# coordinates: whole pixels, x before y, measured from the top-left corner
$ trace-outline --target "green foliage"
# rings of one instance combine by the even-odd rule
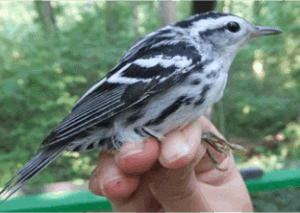
[[[251,198],[253,203],[255,213],[256,212],[298,212],[299,210],[299,204],[298,200],[300,199],[300,193],[299,188],[289,188],[280,190],[276,191],[266,192],[261,192],[253,194],[251,194]]]

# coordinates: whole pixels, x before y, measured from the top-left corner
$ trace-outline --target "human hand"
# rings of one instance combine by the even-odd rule
[[[165,135],[165,139],[160,143],[153,138],[148,138],[144,143],[127,143],[115,154],[101,153],[99,157],[97,168],[91,177],[89,185],[90,190],[93,194],[106,197],[112,205],[114,211],[216,211],[253,211],[251,200],[245,185],[234,162],[232,154],[227,157],[211,148],[210,149],[214,157],[218,160],[220,168],[227,169],[224,173],[215,169],[206,153],[206,147],[200,141],[201,131],[212,132],[222,138],[222,136],[212,124],[205,117],[201,117],[200,120],[187,126],[181,130],[174,130]]]

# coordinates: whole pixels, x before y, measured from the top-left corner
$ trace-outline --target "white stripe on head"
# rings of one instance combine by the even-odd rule
[[[206,19],[202,19],[193,23],[191,27],[189,27],[191,36],[196,36],[200,33],[198,32],[203,32],[207,30],[210,30],[220,28],[224,26],[229,22],[231,21],[239,23],[241,23],[245,21],[243,18],[231,15],[229,15],[227,16],[221,17],[216,19],[210,18]]]

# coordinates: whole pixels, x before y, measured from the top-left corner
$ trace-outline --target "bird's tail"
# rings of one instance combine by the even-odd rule
[[[0,200],[1,204],[14,194],[14,193],[31,179],[39,173],[49,164],[56,158],[65,150],[66,146],[67,145],[59,147],[59,146],[48,148],[43,150],[39,153],[33,158],[23,167],[19,170],[5,186],[3,190],[0,191]]]

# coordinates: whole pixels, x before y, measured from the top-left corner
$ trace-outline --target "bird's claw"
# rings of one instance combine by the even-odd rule
[[[228,155],[229,153],[228,149],[232,149],[233,151],[237,151],[242,154],[246,154],[246,149],[240,145],[234,144],[229,143],[226,139],[222,139],[218,137],[218,136],[211,132],[204,132],[203,131],[201,140],[204,141],[210,145],[217,151],[220,153],[224,153],[224,154]],[[215,168],[220,171],[225,171],[228,169],[222,169],[218,167],[218,163],[216,159],[213,156],[208,145],[207,147],[207,144],[205,144],[208,156],[209,156],[212,163],[214,167]]]

